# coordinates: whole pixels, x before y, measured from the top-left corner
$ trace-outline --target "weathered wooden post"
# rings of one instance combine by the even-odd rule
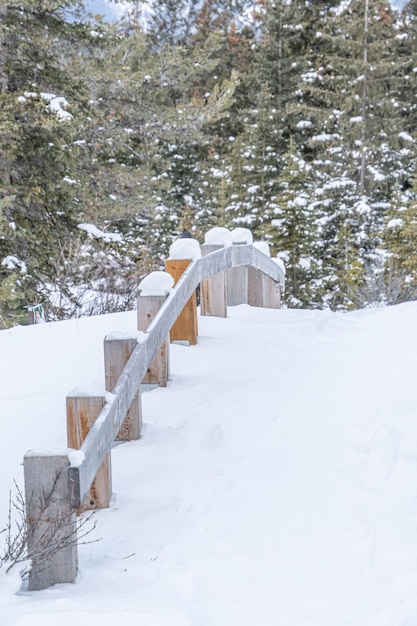
[[[227,317],[227,272],[219,272],[218,274],[201,282],[200,295],[200,312],[202,316],[208,316]],[[228,229],[221,227],[214,227],[205,234],[205,242],[201,247],[202,257],[226,246],[232,245],[231,234]]]
[[[200,246],[197,240],[191,239],[179,239],[171,245],[168,258],[165,263],[165,269],[174,279],[174,285],[176,284],[192,261],[193,260],[201,257],[201,253]],[[170,341],[187,341],[191,345],[196,345],[198,333],[196,292],[194,292],[184,307],[170,331]]]
[[[104,340],[105,387],[107,391],[112,391],[116,384],[137,343],[137,336],[126,337],[124,334],[121,338],[117,332],[106,336]],[[140,389],[138,389],[118,434],[115,440],[127,441],[139,439],[141,434],[142,420],[142,413],[140,393]]]
[[[280,285],[276,283],[268,276],[258,269],[253,267],[248,267],[248,304],[255,307],[276,308],[280,308]],[[270,258],[269,246],[268,242],[262,241],[256,242],[252,245]]]
[[[146,331],[153,320],[172,289],[174,282],[173,277],[166,272],[157,271],[151,273],[142,280],[139,286],[139,294],[137,300],[137,327],[139,331]],[[142,381],[143,384],[157,384],[166,388],[169,375],[169,335],[166,340],[162,343],[149,367],[145,376]]]
[[[105,397],[98,394],[82,393],[78,390],[75,390],[67,395],[66,401],[67,421],[67,439],[69,447],[78,450],[94,423],[105,404]],[[105,508],[109,507],[112,493],[111,464],[111,455],[109,453],[101,465],[78,513],[87,510]]]
[[[248,303],[248,266],[239,266],[228,269],[227,288],[227,303],[231,306]],[[251,245],[253,242],[253,237],[251,231],[246,228],[236,228],[231,231],[232,245]]]
[[[73,583],[76,577],[78,560],[77,543],[76,514],[70,503],[70,489],[68,477],[68,471],[70,463],[68,454],[72,451],[68,450],[55,454],[46,454],[29,451],[24,458],[24,469],[27,535],[28,555],[32,563],[28,582],[29,590],[41,590],[58,583]]]

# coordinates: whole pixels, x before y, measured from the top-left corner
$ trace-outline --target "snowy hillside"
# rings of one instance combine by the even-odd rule
[[[111,508],[97,513],[94,537],[102,540],[80,548],[80,574],[75,585],[62,585],[40,592],[18,592],[17,578],[0,571],[1,624],[9,626],[111,626],[410,626],[416,624],[417,552],[417,303],[343,314],[326,311],[264,310],[244,306],[229,308],[228,319],[201,318],[198,346],[172,346],[171,361],[172,378],[168,387],[143,393],[144,429],[142,440],[116,446],[112,453],[114,495]],[[14,478],[22,485],[21,459],[29,448],[41,450],[66,447],[65,396],[73,387],[103,386],[102,341],[106,333],[135,327],[135,312],[28,327],[18,327],[0,332],[0,408],[3,428],[0,461],[0,520],[6,521],[8,493]]]

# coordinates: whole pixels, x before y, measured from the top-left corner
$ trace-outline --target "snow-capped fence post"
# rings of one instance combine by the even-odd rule
[[[173,277],[175,286],[183,275],[192,261],[201,257],[201,253],[200,246],[197,240],[191,239],[179,239],[170,246],[169,257],[165,262],[165,270]],[[196,291],[193,291],[191,296],[183,308],[177,319],[172,326],[170,330],[170,341],[187,341],[191,345],[196,345],[198,333]]]
[[[141,422],[140,387],[149,367],[176,321],[181,319],[182,331],[176,335],[178,339],[196,343],[197,329],[195,291],[200,282],[232,269],[243,268],[246,273],[246,300],[248,267],[252,267],[284,288],[285,271],[278,259],[274,261],[246,241],[237,241],[235,246],[227,245],[202,257],[198,242],[189,239],[185,241],[185,249],[177,250],[167,262],[172,285],[176,280],[176,289],[168,288],[169,295],[163,292],[163,299],[145,331],[130,333],[114,333],[106,336],[104,342],[105,382],[108,393],[93,400],[79,397],[75,392],[68,395],[69,413],[77,415],[71,427],[76,431],[68,441],[80,448],[42,454],[29,451],[25,456],[24,463],[29,556],[34,563],[29,578],[29,589],[42,589],[60,582],[74,582],[77,568],[77,536],[76,509],[83,508],[86,498],[91,497],[91,486],[110,452],[114,439],[127,440],[140,438]],[[81,417],[83,401],[90,405],[85,410],[89,415],[88,419]],[[188,323],[183,322],[185,309],[191,300],[192,307],[188,312]],[[84,420],[94,424],[84,433]],[[110,470],[109,466],[108,497],[110,497]]]
[[[137,344],[137,337],[119,338],[113,333],[105,337],[104,342],[105,385],[107,391],[112,392],[129,359]],[[115,439],[122,441],[127,441],[139,439],[141,434],[142,422],[142,413],[140,391],[138,388],[121,427]]]
[[[248,265],[242,265],[240,266],[233,267],[228,270],[227,287],[227,304],[233,306],[248,303]],[[251,245],[253,242],[253,237],[251,231],[246,228],[236,228],[231,231],[232,245]]]
[[[198,332],[196,292],[193,293],[170,330],[170,341],[188,341],[190,345],[195,345],[197,341]],[[177,260],[166,259],[165,264],[165,268],[167,272],[171,274],[174,279],[174,284],[176,284],[187,268],[191,264],[191,259]]]
[[[221,272],[201,282],[200,291],[200,314],[203,316],[208,316],[227,317],[227,276],[226,272]],[[201,247],[202,256],[205,256],[223,247],[222,245],[210,244],[205,243]]]
[[[67,441],[68,447],[77,450],[81,447],[82,443],[95,422],[100,412],[103,408],[105,404],[105,396],[93,395],[75,390],[67,395],[66,402],[67,426]],[[83,503],[77,512],[80,513],[87,510],[105,508],[109,507],[112,491],[111,464],[111,456],[109,452],[99,469],[94,480],[89,489],[84,499]]]
[[[276,308],[280,308],[281,294],[280,284],[275,282],[263,272],[256,267],[250,266],[248,269],[248,304],[253,307]],[[267,242],[255,242],[252,246],[270,258],[269,245]]]
[[[148,278],[152,278],[153,274],[166,274],[173,283],[173,277],[164,272],[155,272],[144,279],[139,287],[140,291],[137,300],[137,327],[139,331],[146,331],[158,312],[160,308],[165,301],[169,292],[161,295],[147,293],[143,287],[141,290],[141,285]],[[146,374],[142,381],[143,384],[158,384],[159,386],[166,387],[169,376],[169,335],[167,337],[158,350],[153,360],[149,366]],[[144,286],[146,289],[146,281]]]
[[[227,272],[224,271],[202,281],[200,289],[200,312],[202,316],[208,316],[227,317]],[[230,230],[222,227],[214,227],[205,234],[205,242],[201,247],[202,256],[205,256],[226,246],[230,246],[232,242]]]
[[[77,549],[76,511],[71,505],[70,484],[68,480],[69,459],[68,450],[49,455],[30,451],[24,456],[24,470],[28,556],[31,561],[28,583],[29,590],[41,590],[58,583],[73,583],[76,577],[78,560]]]

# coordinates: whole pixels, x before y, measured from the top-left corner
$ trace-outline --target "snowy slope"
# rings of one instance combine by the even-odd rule
[[[142,394],[145,425],[142,440],[117,446],[112,451],[114,497],[110,509],[96,513],[98,542],[80,548],[80,573],[76,585],[59,585],[46,591],[13,593],[17,581],[0,570],[0,624],[6,626],[88,626],[95,621],[104,626],[414,626],[417,622],[417,393],[417,303],[344,314],[325,311],[259,310],[244,306],[229,308],[228,319],[201,318],[199,343],[196,347],[172,346],[172,379],[167,389],[158,389]],[[65,448],[65,394],[75,386],[103,385],[102,339],[106,333],[135,327],[135,312],[0,331],[0,408],[3,432],[0,459],[0,520],[6,520],[8,491],[15,477],[21,484],[21,460],[27,449]]]

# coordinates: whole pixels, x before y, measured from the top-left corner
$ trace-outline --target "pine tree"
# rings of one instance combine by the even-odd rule
[[[278,256],[285,262],[286,270],[286,279],[285,302],[292,307],[309,307],[314,306],[316,293],[319,264],[316,254],[317,231],[315,227],[311,200],[313,192],[313,180],[311,174],[311,168],[300,155],[291,141],[288,153],[284,156],[284,163],[277,181],[279,191],[275,198],[274,217],[265,228],[265,236],[271,244],[271,252],[273,256]]]
[[[0,39],[1,47],[0,134],[0,204],[1,208],[0,273],[1,313],[8,323],[24,319],[23,303],[39,297],[39,287],[50,279],[54,271],[54,259],[58,253],[59,243],[74,232],[77,210],[77,202],[71,182],[76,176],[78,149],[74,143],[79,125],[87,109],[88,92],[82,82],[71,75],[66,66],[64,52],[84,35],[86,29],[75,21],[67,22],[64,14],[76,3],[47,0],[41,3],[25,0],[17,5],[7,4],[1,8]]]
[[[297,96],[289,107],[296,123],[294,136],[304,155],[314,166],[321,193],[316,205],[317,217],[322,225],[323,265],[323,282],[330,290],[326,298],[334,306],[352,306],[365,303],[366,297],[379,297],[369,288],[378,274],[379,258],[375,251],[380,244],[380,233],[384,214],[395,180],[408,169],[401,166],[401,136],[405,137],[403,115],[400,111],[398,91],[394,93],[394,84],[401,80],[401,65],[395,62],[396,33],[393,10],[387,5],[382,8],[372,0],[348,3],[339,12],[326,5],[320,5],[314,22],[316,31],[311,28],[304,66],[296,91]]]

